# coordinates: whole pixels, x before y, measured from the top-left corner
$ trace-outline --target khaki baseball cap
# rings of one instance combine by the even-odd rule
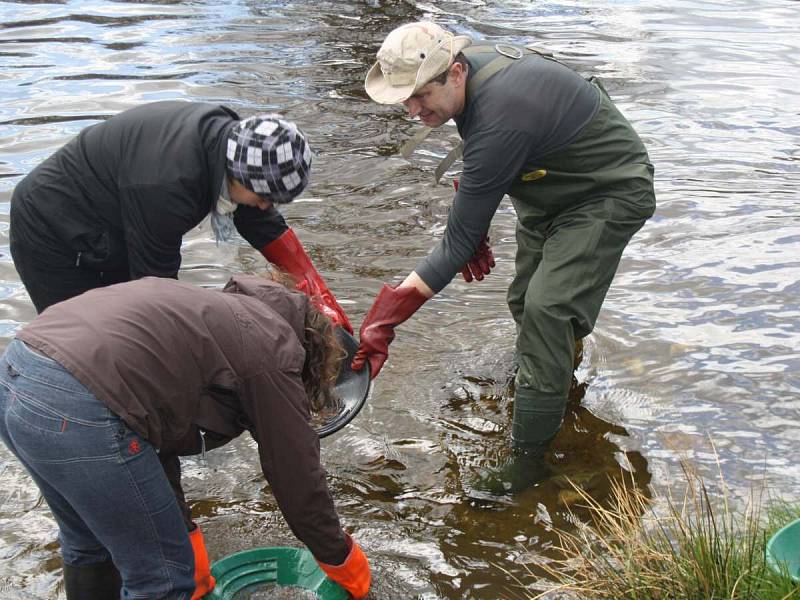
[[[377,54],[377,60],[368,73],[365,80],[365,88],[369,96],[375,101],[382,104],[394,104],[403,102],[425,85],[432,79],[446,70],[460,51],[471,44],[471,39],[466,36],[456,36],[432,22],[421,21],[400,26],[388,34]]]

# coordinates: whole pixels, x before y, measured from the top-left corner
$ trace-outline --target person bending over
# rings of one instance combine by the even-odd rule
[[[309,422],[312,411],[320,411],[329,403],[343,353],[336,341],[333,323],[319,312],[309,297],[280,283],[255,275],[236,275],[220,290],[204,289],[172,279],[148,277],[95,289],[51,306],[19,331],[0,359],[0,438],[30,473],[58,523],[66,591],[68,600],[105,600],[122,596],[155,599],[200,598],[214,587],[200,529],[192,526],[181,487],[179,461],[161,462],[160,456],[190,455],[212,450],[248,431],[257,443],[261,468],[292,532],[307,546],[325,572],[358,599],[368,594],[371,570],[362,549],[341,527],[320,461],[320,440]]]
[[[10,249],[16,269],[37,311],[93,288],[148,276],[177,278],[181,260],[182,237],[209,215],[217,242],[230,240],[236,230],[273,265],[293,275],[301,289],[316,299],[320,308],[352,334],[352,326],[296,236],[276,208],[300,196],[309,181],[312,156],[307,140],[296,124],[272,113],[242,119],[226,106],[194,102],[164,101],[137,106],[88,127],[23,178],[13,190],[10,211]]]

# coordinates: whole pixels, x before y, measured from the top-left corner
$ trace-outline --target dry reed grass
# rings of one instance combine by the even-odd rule
[[[789,578],[773,572],[766,563],[764,552],[769,536],[783,525],[800,515],[800,507],[774,498],[765,509],[765,488],[752,492],[743,510],[733,510],[730,493],[720,473],[720,494],[714,496],[705,479],[684,461],[682,465],[682,493],[676,496],[671,487],[664,496],[651,499],[641,490],[621,480],[612,482],[611,498],[602,504],[577,486],[572,485],[580,497],[580,507],[590,514],[588,522],[581,521],[570,510],[574,530],[555,529],[557,542],[534,567],[544,578],[529,568],[529,582],[516,581],[517,588],[510,597],[529,599],[700,600],[800,600],[800,589]]]

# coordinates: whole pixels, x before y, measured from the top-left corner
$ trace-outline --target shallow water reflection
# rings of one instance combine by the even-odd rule
[[[608,494],[610,476],[661,489],[677,475],[677,458],[686,456],[712,475],[720,464],[728,485],[738,494],[764,479],[790,497],[799,489],[800,353],[800,221],[797,216],[800,101],[795,93],[799,56],[797,4],[786,0],[721,2],[608,0],[598,3],[509,1],[472,3],[363,0],[356,2],[100,2],[69,0],[60,3],[0,2],[0,338],[4,345],[34,313],[8,257],[7,218],[11,189],[23,175],[82,128],[126,108],[162,98],[225,102],[245,115],[276,110],[299,122],[317,150],[311,187],[284,212],[355,324],[360,322],[383,281],[397,283],[432,246],[444,227],[451,193],[448,181],[432,186],[432,170],[457,136],[450,125],[432,135],[410,163],[396,155],[399,144],[419,127],[395,108],[369,103],[361,82],[384,33],[407,20],[430,17],[463,34],[538,43],[582,72],[598,74],[647,144],[657,172],[658,211],[631,243],[586,350],[563,429],[548,460],[554,474],[537,487],[513,497],[477,495],[469,482],[506,458],[511,395],[507,384],[515,330],[503,298],[513,272],[514,213],[504,201],[491,226],[498,267],[482,284],[455,281],[399,330],[389,362],[376,382],[370,403],[354,423],[322,445],[341,518],[363,545],[374,567],[374,598],[513,598],[517,583],[552,543],[551,524],[567,525],[567,507],[577,508],[571,480],[601,499]],[[186,460],[186,487],[214,558],[253,546],[295,544],[260,474],[252,441],[241,439],[208,455],[208,466]],[[28,480],[4,448],[0,452],[0,597],[49,599],[62,594],[55,526]],[[206,224],[185,238],[182,280],[217,286],[233,272],[258,270],[264,261],[245,244],[217,247]]]

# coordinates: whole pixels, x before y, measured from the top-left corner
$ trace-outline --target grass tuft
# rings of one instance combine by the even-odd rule
[[[636,600],[800,600],[800,588],[784,575],[776,574],[765,562],[765,547],[771,535],[781,527],[800,516],[800,506],[777,499],[764,502],[764,489],[751,493],[743,510],[733,511],[724,479],[720,477],[721,494],[714,495],[701,475],[682,462],[682,492],[676,495],[670,487],[664,497],[649,499],[643,491],[624,481],[613,481],[611,497],[603,505],[573,483],[581,505],[589,514],[588,522],[579,520],[572,511],[570,517],[575,526],[574,530],[556,529],[556,542],[547,560],[537,562],[537,569],[544,573],[544,579],[530,571],[531,583],[517,582],[529,600],[566,598]],[[540,592],[530,596],[532,589]]]

